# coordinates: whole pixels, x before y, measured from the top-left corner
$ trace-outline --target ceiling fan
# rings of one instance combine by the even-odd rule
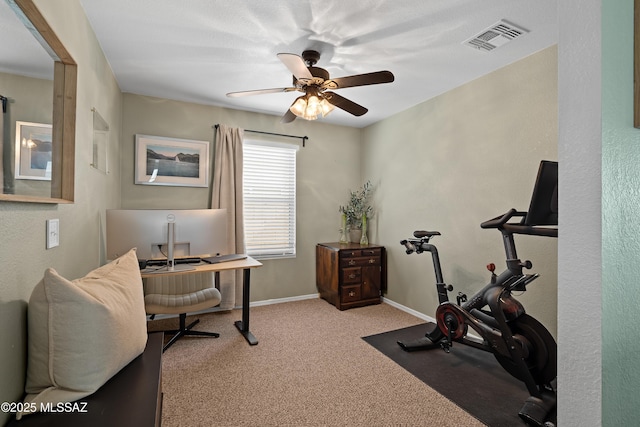
[[[337,107],[353,115],[358,116],[364,115],[368,109],[331,91],[336,89],[393,82],[395,77],[390,71],[381,71],[369,73],[336,78],[332,79],[326,70],[315,66],[320,57],[320,53],[313,50],[305,50],[301,56],[289,53],[278,53],[278,57],[293,75],[293,87],[276,88],[226,93],[228,97],[238,97],[283,92],[299,91],[305,94],[297,98],[281,119],[282,123],[289,123],[299,117],[309,120],[316,120],[320,115],[324,117]]]

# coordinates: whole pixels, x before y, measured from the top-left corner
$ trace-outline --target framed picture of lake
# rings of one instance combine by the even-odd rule
[[[52,125],[21,121],[16,121],[15,164],[15,179],[41,180],[51,181],[52,161]]]
[[[136,134],[135,139],[135,184],[153,185],[201,187],[207,187],[209,180],[209,141],[203,141],[169,138]]]

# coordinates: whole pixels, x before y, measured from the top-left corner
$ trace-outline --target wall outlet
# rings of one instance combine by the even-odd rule
[[[46,227],[46,249],[51,249],[51,248],[59,246],[59,219],[51,219],[46,222],[47,226]]]

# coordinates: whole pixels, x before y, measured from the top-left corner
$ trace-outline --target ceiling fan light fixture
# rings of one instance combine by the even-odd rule
[[[303,117],[306,109],[307,107],[306,95],[297,98],[294,102],[290,108],[290,111],[294,114],[299,117]]]
[[[316,120],[320,112],[320,104],[317,97],[314,96],[304,95],[296,99],[296,100],[290,108],[290,111],[298,117],[308,120]]]
[[[318,114],[312,114],[312,109],[309,109],[307,95],[305,95],[296,99],[296,100],[290,108],[290,111],[298,117],[302,118],[306,120],[316,120]]]
[[[311,116],[302,116],[302,118],[306,119],[304,120],[308,120],[310,121],[315,120],[319,117],[317,116],[309,115]]]
[[[318,96],[312,94],[308,96],[307,101],[306,115],[311,115],[316,116],[321,113],[320,112],[320,101],[318,97]]]
[[[311,92],[313,93],[308,93],[296,99],[290,108],[290,111],[298,117],[308,120],[316,120],[320,115],[324,117],[334,110],[334,106],[330,103],[319,93]]]
[[[327,99],[323,97],[320,103],[321,112],[323,117],[325,117],[335,109],[334,105],[327,101]]]

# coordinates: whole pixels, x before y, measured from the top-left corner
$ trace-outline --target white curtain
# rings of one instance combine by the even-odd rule
[[[215,140],[214,157],[214,175],[211,199],[211,208],[222,208],[227,209],[228,219],[228,230],[227,241],[229,253],[245,253],[243,209],[243,188],[242,184],[243,168],[243,150],[242,143],[244,130],[239,128],[232,128],[221,124],[217,127]],[[234,271],[220,273],[220,290],[222,299],[220,305],[221,309],[231,309],[242,304],[242,271]]]

